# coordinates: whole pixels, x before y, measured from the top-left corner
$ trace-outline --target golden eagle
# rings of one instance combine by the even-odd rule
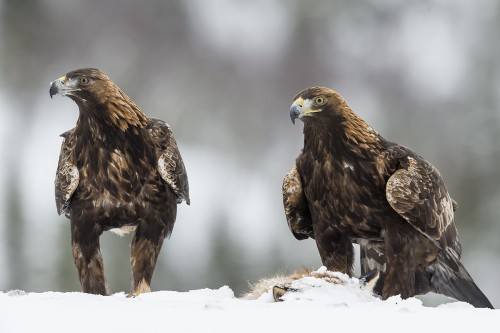
[[[329,270],[352,274],[352,266],[354,258],[353,243],[360,243],[362,275],[373,277],[377,276],[375,289],[384,299],[399,294],[404,298],[431,291],[468,302],[477,307],[493,308],[485,295],[478,288],[460,261],[461,247],[454,221],[454,210],[456,205],[449,195],[442,177],[436,168],[410,149],[384,139],[352,110],[338,93],[323,87],[313,87],[300,92],[294,99],[289,113],[293,123],[298,118],[304,122],[304,146],[293,167],[284,179],[283,186],[284,209],[289,227],[297,239],[314,238],[322,261]]]
[[[160,120],[148,118],[135,103],[100,70],[89,68],[72,71],[51,83],[49,96],[60,95],[70,97],[79,107],[79,116],[75,127],[62,135],[63,139],[55,181],[55,196],[58,213],[67,215],[71,222],[72,251],[83,292],[106,295],[102,256],[100,252],[99,237],[105,231],[112,229],[135,230],[131,246],[132,295],[149,292],[153,273],[164,238],[170,236],[176,219],[177,205],[183,201],[190,203],[186,170],[169,124]]]

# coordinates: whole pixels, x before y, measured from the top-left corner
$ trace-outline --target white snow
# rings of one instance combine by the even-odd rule
[[[460,302],[447,303],[434,308],[424,307],[419,299],[413,298],[403,300],[396,296],[383,301],[364,290],[358,280],[339,273],[326,272],[323,268],[309,276],[293,281],[291,287],[298,291],[286,293],[282,298],[284,302],[274,303],[270,291],[255,300],[237,299],[230,287],[224,286],[216,290],[204,289],[185,292],[159,291],[141,295],[135,298],[127,298],[125,293],[119,293],[109,296],[90,295],[77,292],[67,293],[54,292],[34,293],[15,291],[0,293],[0,332],[176,332],[271,332],[275,331],[294,332],[316,331],[321,332],[346,332],[359,331],[380,332],[492,332],[500,326],[500,310],[477,309],[466,303]],[[315,277],[315,273],[327,275],[327,279]],[[329,276],[337,283],[328,283]]]

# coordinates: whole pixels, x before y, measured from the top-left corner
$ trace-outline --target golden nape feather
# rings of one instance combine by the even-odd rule
[[[122,91],[113,83],[109,80],[109,90],[114,91],[108,98],[104,98],[103,102],[106,104],[110,114],[110,121],[113,123],[123,131],[125,131],[130,127],[142,128],[147,126],[148,120],[146,116],[136,104]]]

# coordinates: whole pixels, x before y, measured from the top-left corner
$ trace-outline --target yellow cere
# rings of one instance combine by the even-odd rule
[[[304,101],[302,97],[300,97],[296,99],[295,102],[298,106],[303,107]]]

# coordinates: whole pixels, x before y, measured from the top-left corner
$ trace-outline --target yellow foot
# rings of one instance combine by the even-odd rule
[[[151,289],[148,283],[143,279],[140,282],[137,286],[134,291],[127,295],[127,298],[134,298],[140,295],[141,294],[151,292]]]

